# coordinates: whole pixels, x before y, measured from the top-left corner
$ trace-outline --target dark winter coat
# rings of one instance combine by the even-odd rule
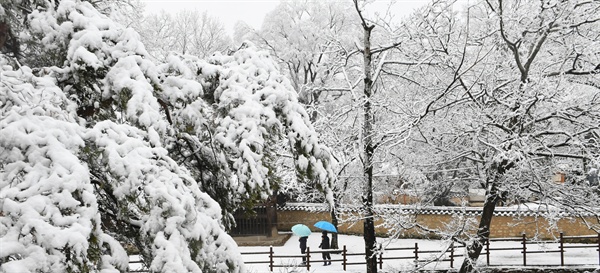
[[[300,248],[303,254],[307,247],[307,238],[309,237],[301,237],[299,240],[300,244]]]
[[[322,239],[321,243],[319,247],[322,249],[329,249],[330,247],[330,241],[328,236],[326,235],[322,235]]]

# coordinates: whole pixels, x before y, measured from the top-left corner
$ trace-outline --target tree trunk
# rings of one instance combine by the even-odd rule
[[[489,238],[490,232],[490,227],[493,216],[494,211],[498,200],[496,186],[493,182],[489,194],[486,193],[487,197],[484,203],[483,210],[480,221],[479,227],[477,232],[476,239],[467,246],[467,256],[464,260],[460,269],[459,273],[465,273],[472,272],[477,261],[486,242]]]
[[[330,213],[331,215],[332,224],[333,224],[335,228],[339,231],[338,224],[337,209],[339,205],[338,206],[337,198],[334,198],[334,206]],[[339,249],[338,242],[338,234],[336,233],[332,233],[332,238],[330,246],[331,249]]]
[[[501,197],[501,195],[498,189],[498,184],[501,178],[506,171],[514,166],[514,163],[506,160],[504,160],[496,167],[492,168],[495,172],[491,177],[487,184],[486,197],[484,204],[479,226],[476,236],[476,239],[467,246],[467,254],[461,266],[459,273],[465,273],[472,272],[476,263],[487,240],[489,239],[491,223],[496,206]]]
[[[365,254],[367,269],[367,273],[377,273],[377,260],[375,255],[376,241],[374,225],[373,196],[373,162],[374,146],[372,137],[373,135],[373,125],[374,121],[372,112],[371,97],[373,89],[373,81],[371,73],[372,69],[372,55],[370,45],[371,32],[374,26],[369,26],[364,24],[364,49],[363,53],[364,59],[364,91],[365,101],[363,105],[364,116],[363,133],[363,143],[364,147],[363,154],[363,169],[365,181],[363,192],[364,220],[364,232]]]

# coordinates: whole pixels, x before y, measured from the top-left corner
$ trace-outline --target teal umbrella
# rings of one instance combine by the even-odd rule
[[[326,231],[331,232],[337,233],[337,230],[333,224],[329,222],[325,221],[320,221],[314,224],[314,226],[318,228]]]
[[[294,234],[301,237],[309,236],[311,233],[311,231],[309,227],[305,225],[301,224],[295,224],[291,229]]]

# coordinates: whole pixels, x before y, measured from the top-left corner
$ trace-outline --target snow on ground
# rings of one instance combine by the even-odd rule
[[[581,249],[567,248],[564,256],[566,266],[579,266],[589,268],[599,267],[599,253],[595,244],[594,247]],[[420,250],[440,250],[445,248],[446,242],[436,240],[402,239],[390,241],[379,237],[377,243],[387,244],[387,248],[397,248],[414,247],[417,242]],[[492,251],[490,258],[490,266],[522,266],[523,258],[520,250]],[[560,266],[560,253],[548,252],[544,253],[527,253],[527,266],[544,265],[553,265]],[[312,262],[310,272],[328,272],[333,273],[342,272],[365,272],[365,265],[348,265],[347,271],[343,270],[342,263],[338,261],[329,266],[323,266],[322,262]],[[345,244],[349,253],[364,253],[364,242],[362,236],[338,235],[340,248]],[[270,272],[268,264],[247,264],[251,261],[269,261],[269,254],[261,254],[257,255],[243,255],[243,259],[246,264],[247,272],[252,273]],[[284,246],[273,246],[275,255],[300,255],[298,236],[292,236]],[[277,267],[272,272],[308,272],[305,268],[298,268],[294,271],[294,267],[301,262],[301,258],[275,258],[275,265],[288,265],[290,268]],[[402,260],[384,260],[383,271],[396,271],[400,269],[413,269],[415,265],[413,259],[406,259]],[[547,243],[543,244],[527,244],[527,251],[554,251],[558,250],[559,243]],[[522,247],[521,242],[490,242],[490,248],[517,248]],[[413,250],[396,250],[384,253],[382,257],[414,256]],[[313,233],[308,240],[308,245],[312,251],[319,250],[320,238],[320,233]],[[450,269],[450,263],[446,261],[424,265],[426,269]],[[240,247],[240,252],[269,252],[269,247]],[[363,256],[348,256],[348,262],[364,262]],[[460,267],[463,257],[457,257],[454,264],[454,268]],[[311,260],[322,259],[320,253],[311,254]],[[332,259],[342,259],[342,254],[332,254]],[[437,255],[433,254],[420,254],[420,259]],[[485,265],[485,254],[479,260],[480,265]],[[456,250],[455,255],[463,254],[464,248]],[[565,244],[565,246],[580,246],[584,244]]]

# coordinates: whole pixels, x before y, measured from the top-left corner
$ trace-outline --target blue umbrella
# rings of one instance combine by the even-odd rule
[[[299,236],[302,237],[309,236],[311,233],[311,231],[309,227],[305,225],[301,224],[295,224],[291,229],[294,234]]]
[[[320,221],[314,224],[314,226],[318,228],[329,232],[333,232],[337,233],[337,230],[333,224],[329,222],[325,221]]]

